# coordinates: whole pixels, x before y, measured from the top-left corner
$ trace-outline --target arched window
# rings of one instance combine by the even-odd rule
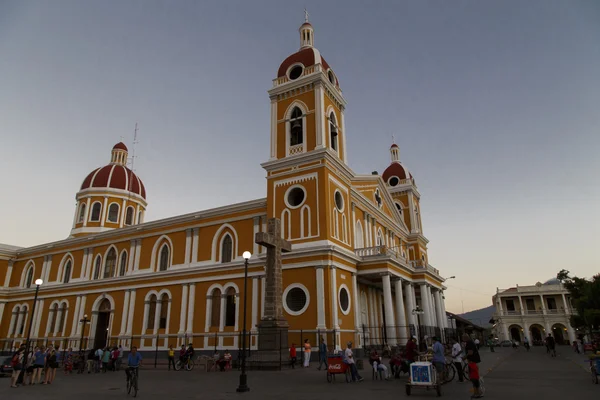
[[[62,335],[64,334],[64,330],[65,322],[67,311],[67,305],[66,303],[62,303],[61,307],[60,316],[61,316],[58,327],[57,331]]]
[[[235,326],[236,318],[236,296],[235,289],[230,287],[227,291],[226,299],[226,303],[225,326]]]
[[[169,299],[167,294],[166,293],[161,296],[161,310],[159,324],[159,329],[166,329],[168,315],[168,311]]]
[[[383,237],[382,231],[380,230],[378,230],[376,240],[376,246],[383,246],[385,243]]]
[[[220,325],[221,298],[221,290],[217,288],[212,292],[211,301],[211,326],[215,327],[219,327]]]
[[[117,223],[118,221],[119,210],[119,206],[117,203],[113,203],[109,205],[107,221],[108,220],[110,222]]]
[[[97,256],[95,265],[93,279],[99,279],[100,275],[101,263],[101,257],[99,256]]]
[[[134,208],[130,206],[130,207],[127,208],[125,220],[125,225],[132,225],[133,223],[134,212]]]
[[[338,151],[338,130],[335,115],[332,111],[329,116],[330,126],[330,143],[331,147],[334,151]]]
[[[113,277],[115,273],[117,256],[114,248],[111,248],[108,253],[106,257],[104,269],[103,278],[109,278]]]
[[[123,276],[126,274],[127,262],[127,251],[123,252],[121,256],[119,272],[119,276]]]
[[[169,267],[169,249],[168,245],[164,244],[162,248],[160,253],[159,266],[159,271],[166,271]]]
[[[19,335],[23,335],[27,318],[28,316],[28,310],[27,306],[24,306],[21,310],[21,312],[23,315],[21,322],[21,324],[18,330],[18,333]]]
[[[231,262],[232,260],[232,247],[233,245],[231,236],[227,233],[223,239],[221,251],[221,262],[224,263]]]
[[[70,281],[72,265],[71,260],[68,260],[65,267],[63,277],[63,283],[67,283]]]
[[[86,204],[84,203],[82,203],[79,210],[78,221],[78,223],[82,223],[84,221],[86,208]]]
[[[355,234],[355,248],[360,249],[360,248],[364,248],[364,241],[362,225],[360,221],[356,221]]]
[[[140,224],[142,223],[142,211],[139,211],[138,214],[138,218],[137,223]]]
[[[51,321],[49,327],[50,327],[50,331],[54,331],[55,326],[59,307],[57,303],[55,303],[53,307],[51,309]]]
[[[101,216],[101,214],[102,206],[100,202],[97,202],[92,205],[92,210],[90,218],[90,221],[99,221]]]
[[[147,325],[147,329],[154,329],[154,323],[156,312],[157,299],[156,295],[153,294],[150,298],[149,303]]]
[[[289,122],[290,126],[290,147],[292,146],[299,145],[303,144],[303,117],[302,112],[299,107],[295,107],[292,112],[292,114]]]
[[[26,288],[30,288],[32,284],[33,280],[34,269],[33,266],[30,266],[26,277],[25,286]]]
[[[17,328],[19,328],[16,326],[18,318],[20,311],[20,306],[19,308],[18,306],[13,309],[13,314],[11,322],[11,326],[12,325],[9,329],[9,333],[8,335],[9,337],[13,335],[17,332]]]

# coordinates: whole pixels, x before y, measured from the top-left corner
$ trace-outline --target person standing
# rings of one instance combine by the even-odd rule
[[[41,380],[41,377],[45,362],[45,354],[43,348],[36,347],[34,350],[34,356],[33,373],[31,381],[34,385],[37,377],[37,383],[39,384]]]
[[[56,373],[56,369],[58,368],[58,364],[56,350],[52,349],[48,358],[47,357],[48,372],[43,383],[44,384],[52,384],[53,380],[55,379]]]
[[[327,350],[328,352],[327,346],[323,337],[321,337],[319,347],[319,363],[318,370],[321,370],[321,366],[324,365],[327,369]]]
[[[417,348],[416,339],[413,335],[408,341],[406,345],[404,353],[404,357],[409,364],[414,363],[416,358],[417,352]]]
[[[103,352],[102,357],[102,372],[106,372],[108,368],[108,366],[110,359],[110,351],[108,347],[106,347]]]
[[[556,357],[555,342],[555,341],[551,334],[548,334],[548,336],[546,339],[546,343],[548,348],[548,352],[550,352],[551,356],[552,357]]]
[[[351,372],[353,382],[359,382],[363,381],[363,379],[359,374],[356,367],[354,358],[353,357],[353,353],[351,349],[352,345],[352,341],[347,343],[347,348],[344,353],[344,362],[349,365]]]
[[[89,374],[90,374],[94,368],[95,364],[96,364],[95,359],[96,355],[94,349],[91,349],[89,353],[88,354],[87,363],[86,361],[88,375]]]
[[[102,363],[103,351],[100,347],[95,351],[96,368],[95,372],[100,372],[100,371],[102,368]]]
[[[14,353],[11,359],[11,365],[13,369],[11,380],[11,388],[17,388],[17,381],[23,367],[24,348],[22,346]]]
[[[474,342],[476,346],[477,350],[481,349],[480,348],[480,342],[478,338],[475,338]]]
[[[530,349],[529,339],[526,337],[525,336],[523,343],[524,343],[524,346],[528,352]]]
[[[297,351],[295,345],[295,343],[292,343],[292,344],[289,351],[290,363],[292,369],[295,369],[295,364],[297,360]]]
[[[175,366],[174,359],[175,352],[172,345],[169,345],[168,356],[168,368],[169,372],[171,369],[171,365],[173,368],[173,370],[175,370]]]
[[[438,382],[445,382],[445,362],[444,347],[441,343],[439,337],[435,336],[433,338],[434,343],[432,348],[433,352],[432,362],[437,372]]]
[[[311,354],[311,346],[309,340],[310,339],[306,339],[304,343],[304,367],[307,368],[309,367],[310,360]]]
[[[462,362],[463,361],[462,356],[463,351],[461,345],[457,340],[453,338],[452,341],[452,357],[455,368],[458,375],[459,382],[464,382]]]

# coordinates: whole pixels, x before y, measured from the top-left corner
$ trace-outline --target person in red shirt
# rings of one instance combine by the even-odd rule
[[[480,388],[480,377],[478,365],[473,361],[469,360],[468,364],[469,374],[469,379],[471,380],[473,387],[473,394],[472,398],[479,398],[483,397]]]
[[[415,362],[416,354],[417,356],[417,350],[416,339],[413,335],[408,341],[405,348],[404,357],[409,364]]]
[[[290,364],[293,369],[295,369],[295,365],[297,358],[297,351],[294,343],[293,342],[289,350]]]

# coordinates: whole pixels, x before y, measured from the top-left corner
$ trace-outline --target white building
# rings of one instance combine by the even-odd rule
[[[572,343],[576,338],[575,329],[570,325],[569,318],[575,312],[572,307],[569,293],[564,287],[560,281],[554,278],[544,283],[540,283],[530,286],[518,286],[507,289],[497,289],[497,294],[493,298],[493,303],[497,309],[494,318],[497,322],[495,333],[500,340],[514,340],[521,343],[526,336],[531,343],[541,340],[551,332],[558,344],[565,344]]]

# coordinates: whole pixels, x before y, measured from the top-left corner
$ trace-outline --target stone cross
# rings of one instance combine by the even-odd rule
[[[281,221],[276,218],[272,218],[267,221],[267,232],[256,232],[255,243],[267,247],[266,267],[265,310],[264,315],[264,320],[278,320],[283,319],[282,293],[282,252],[291,252],[291,244],[281,237]]]

